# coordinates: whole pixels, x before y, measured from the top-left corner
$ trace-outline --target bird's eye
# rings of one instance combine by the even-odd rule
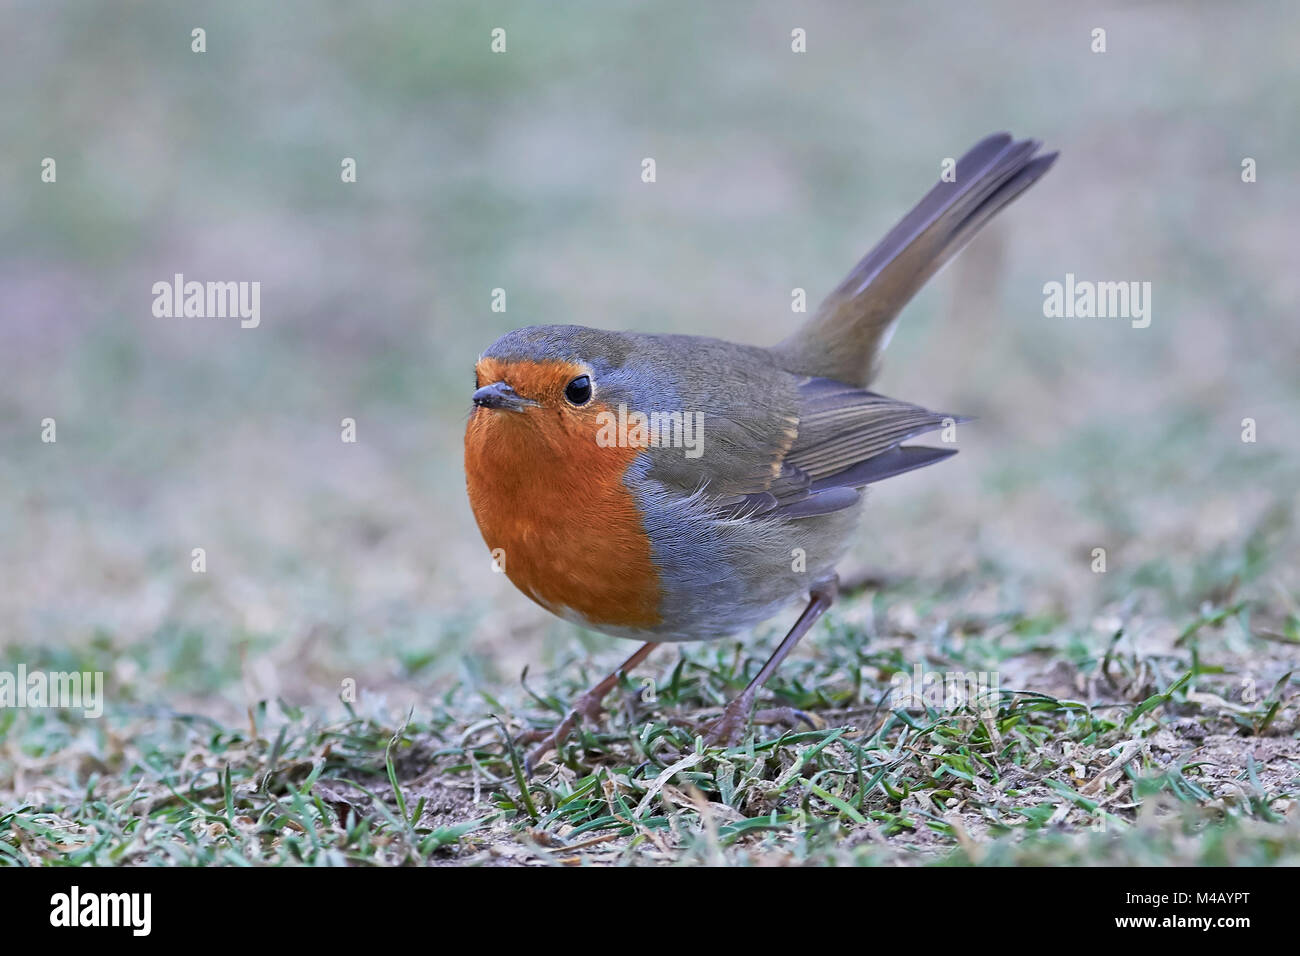
[[[591,400],[593,390],[589,376],[584,375],[576,378],[569,382],[565,389],[565,397],[572,404],[576,406],[582,406]]]

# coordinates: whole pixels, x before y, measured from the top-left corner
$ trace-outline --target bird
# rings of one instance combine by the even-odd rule
[[[586,628],[642,643],[619,667],[580,696],[553,729],[526,731],[518,741],[538,745],[525,759],[528,774],[584,720],[598,720],[604,696],[662,643],[717,640],[751,628],[801,600],[804,609],[762,668],[707,729],[706,742],[729,747],[742,738],[762,687],[837,597],[837,566],[858,536],[866,485],[942,461],[957,450],[904,443],[966,419],[881,395],[869,389],[903,307],[990,219],[1042,177],[1059,155],[1003,132],[984,137],[869,251],[801,326],[773,346],[746,345],[703,336],[610,331],[574,325],[531,325],[500,336],[478,356],[464,448],[467,494],[481,535],[510,582],[542,608]]]

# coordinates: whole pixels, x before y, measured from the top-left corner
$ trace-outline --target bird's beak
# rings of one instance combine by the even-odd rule
[[[522,412],[529,406],[534,406],[538,403],[517,394],[509,384],[499,381],[477,389],[472,396],[474,406],[495,409],[504,409],[516,412]]]

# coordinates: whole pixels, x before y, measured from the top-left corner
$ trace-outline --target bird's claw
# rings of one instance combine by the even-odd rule
[[[753,700],[745,700],[743,696],[729,703],[722,715],[707,728],[704,737],[704,745],[714,747],[734,747],[741,741],[746,724],[746,717]],[[759,710],[753,714],[753,723],[762,725],[784,723],[793,727],[802,722],[813,729],[825,728],[825,721],[817,715],[791,707],[784,706]]]
[[[721,716],[708,727],[704,736],[704,745],[712,747],[730,747],[736,745],[743,734],[749,709],[753,700],[743,695],[729,702]]]
[[[550,731],[535,729],[523,732],[514,741],[515,745],[522,746],[534,743],[539,744],[525,757],[523,768],[526,779],[531,777],[536,767],[549,752],[558,748],[582,719],[594,722],[598,720],[604,712],[599,700],[589,694],[583,694],[575,700],[571,708],[560,722]]]

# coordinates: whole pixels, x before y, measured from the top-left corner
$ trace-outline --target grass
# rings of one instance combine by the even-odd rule
[[[1300,641],[1300,617],[1253,595],[1237,575],[1217,585],[1223,599],[1181,614],[1168,649],[1138,651],[1128,629],[1146,626],[1130,600],[1130,621],[1111,632],[1041,616],[955,613],[974,582],[953,582],[940,597],[920,598],[918,581],[849,595],[770,684],[770,699],[812,712],[821,727],[755,726],[741,747],[704,747],[699,730],[761,663],[763,646],[731,642],[659,651],[608,698],[610,713],[599,725],[583,725],[529,782],[510,739],[524,728],[548,726],[601,667],[585,655],[543,675],[527,674],[495,696],[469,680],[450,681],[435,698],[408,713],[346,704],[312,713],[278,700],[257,702],[238,727],[183,713],[119,706],[97,722],[61,711],[4,711],[0,755],[0,861],[8,864],[397,865],[450,863],[607,864],[1292,864],[1300,862],[1300,756],[1294,744],[1300,696],[1287,661]],[[897,706],[892,680],[920,661],[933,672],[997,671],[1002,677],[991,706]],[[1240,645],[1251,649],[1251,670],[1271,679],[1242,683]],[[1147,590],[1138,604],[1158,602],[1159,593]],[[1008,675],[1038,674],[1017,687]]]

